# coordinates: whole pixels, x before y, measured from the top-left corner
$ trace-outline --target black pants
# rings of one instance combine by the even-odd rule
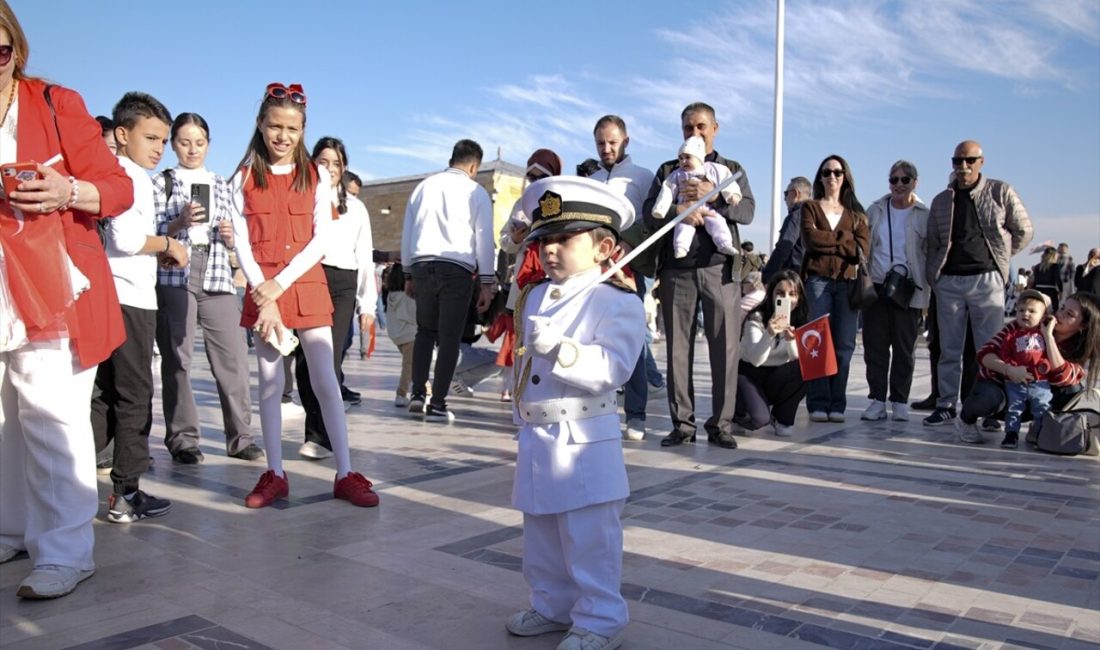
[[[343,342],[349,331],[355,307],[357,284],[357,272],[329,266],[323,266],[334,308],[332,334],[335,372],[339,384],[343,384],[342,364],[344,356]],[[295,350],[295,373],[300,401],[306,414],[305,423],[305,441],[320,444],[331,451],[331,443],[324,425],[321,409],[310,382],[308,365],[302,347],[298,346]]]
[[[459,347],[469,311],[475,285],[474,274],[459,265],[447,262],[423,262],[413,265],[411,272],[415,285],[415,299],[417,311],[417,332],[413,347],[412,378],[414,388],[424,386],[428,379],[433,350],[438,344],[438,353],[433,375],[431,403],[438,407],[444,405],[459,357]]]
[[[156,310],[148,310],[122,305],[121,309],[127,339],[97,369],[91,405],[91,417],[97,452],[105,449],[110,441],[114,440],[114,454],[111,475],[115,494],[124,494],[137,489],[141,475],[148,469],[149,449],[148,440],[152,422],[153,377],[151,368],[153,343],[156,327]]]
[[[926,320],[930,334],[928,345],[930,357],[931,387],[931,397],[938,400],[938,367],[940,355],[940,339],[935,295],[931,293],[929,306]],[[974,388],[978,369],[976,358],[976,348],[972,329],[968,318],[967,320],[960,383],[960,400],[965,400]]]
[[[908,401],[914,370],[914,354],[919,316],[919,310],[900,306],[888,298],[881,297],[863,312],[863,334],[864,354],[870,399],[885,402],[888,396],[890,402],[904,403]],[[875,285],[881,296],[881,285]]]
[[[760,428],[768,424],[773,417],[778,424],[786,426],[793,426],[799,404],[806,395],[807,384],[803,381],[798,361],[797,360],[778,366],[764,366],[758,367],[744,361],[739,361],[737,385],[737,404],[743,407],[746,414],[751,418],[754,428]]]

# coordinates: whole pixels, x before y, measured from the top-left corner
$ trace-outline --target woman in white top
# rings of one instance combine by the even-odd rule
[[[195,113],[181,113],[175,118],[170,131],[172,147],[179,165],[153,177],[157,234],[174,237],[188,247],[191,261],[187,267],[160,267],[157,280],[157,340],[161,353],[161,373],[166,446],[177,464],[197,464],[203,461],[198,412],[190,381],[196,322],[202,327],[205,349],[220,398],[227,456],[250,461],[263,457],[263,450],[253,442],[251,426],[251,402],[246,342],[240,331],[240,306],[234,285],[229,253],[234,246],[230,191],[225,179],[204,167],[209,145],[209,128],[204,118]]]
[[[329,171],[332,200],[332,222],[329,227],[322,264],[334,310],[332,332],[334,367],[345,404],[359,404],[360,394],[344,387],[344,376],[341,368],[344,357],[346,341],[354,314],[358,311],[360,330],[367,331],[374,319],[374,311],[377,299],[373,258],[373,244],[368,210],[356,197],[348,195],[341,181],[348,162],[345,147],[341,140],[333,137],[321,137],[312,150],[313,162]],[[307,361],[300,348],[296,353],[295,372],[300,400],[305,411],[305,440],[298,452],[304,458],[318,460],[332,456],[332,446],[325,428],[320,405],[312,389]]]
[[[776,436],[790,437],[798,406],[806,393],[807,385],[802,379],[794,330],[807,322],[808,302],[804,299],[803,285],[798,275],[793,270],[784,270],[777,273],[768,284],[764,299],[748,315],[742,327],[741,352],[738,374],[737,400],[738,410],[745,413],[736,420],[745,428],[755,431],[773,421]],[[780,314],[776,300],[785,301],[786,305]]]

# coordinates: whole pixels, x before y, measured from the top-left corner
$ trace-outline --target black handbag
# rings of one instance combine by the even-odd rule
[[[885,277],[882,287],[882,297],[892,300],[895,304],[904,309],[909,308],[911,300],[916,290],[916,284],[909,276],[909,269],[900,263],[892,267]]]
[[[849,306],[854,310],[862,310],[872,306],[877,299],[878,295],[871,278],[868,265],[861,247],[857,244],[859,261],[856,267],[856,278],[849,283]]]

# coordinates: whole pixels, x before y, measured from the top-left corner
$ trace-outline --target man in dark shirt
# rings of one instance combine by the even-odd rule
[[[661,248],[658,260],[659,296],[666,335],[668,401],[674,430],[661,441],[662,446],[674,446],[694,439],[696,431],[694,392],[692,377],[698,306],[702,305],[704,330],[708,346],[712,380],[712,414],[704,425],[710,442],[726,448],[737,447],[731,431],[736,395],[738,350],[740,333],[739,320],[740,287],[738,260],[720,253],[709,236],[695,236],[686,257],[674,258],[672,231],[658,244]],[[719,128],[713,107],[700,102],[688,105],[681,114],[682,137],[700,136],[705,142],[707,161],[727,166],[732,173],[742,172],[738,181],[743,199],[735,206],[729,206],[719,193],[709,206],[725,217],[732,233],[735,246],[740,245],[737,224],[748,225],[753,219],[755,203],[746,174],[738,162],[722,158],[714,148],[714,140]],[[677,166],[678,160],[670,160],[659,168],[643,208],[644,216],[654,230],[667,222],[653,218],[652,209],[665,179]],[[682,190],[682,198],[690,204],[713,189],[712,183],[703,181]],[[683,222],[701,228],[704,218],[697,213],[687,217]],[[685,205],[671,207],[665,219],[675,217]]]
[[[778,239],[772,253],[762,271],[763,281],[766,285],[780,270],[789,269],[800,273],[804,250],[801,239],[800,211],[803,202],[812,199],[812,186],[809,180],[800,176],[791,179],[784,194],[784,198],[788,212],[781,226]]]
[[[953,178],[947,189],[933,199],[928,223],[927,242],[928,249],[927,280],[934,287],[941,353],[938,368],[938,395],[936,409],[923,422],[930,427],[954,422],[959,394],[962,355],[968,322],[973,331],[974,343],[979,347],[992,338],[1004,324],[1004,290],[1011,257],[1022,250],[1032,238],[1032,228],[1026,211],[1013,187],[1001,181],[984,177],[981,173],[984,157],[980,144],[974,141],[964,141],[957,146],[952,158]]]

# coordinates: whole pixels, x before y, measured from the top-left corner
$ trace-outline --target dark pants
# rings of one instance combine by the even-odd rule
[[[339,384],[343,384],[342,364],[345,352],[342,343],[350,331],[351,319],[354,314],[357,288],[357,272],[323,265],[328,285],[330,296],[334,306],[332,334],[335,373]],[[320,406],[310,382],[308,365],[302,346],[295,348],[295,373],[300,401],[306,415],[305,422],[305,441],[320,444],[331,451],[331,445],[324,424]]]
[[[415,285],[415,297],[417,312],[417,332],[413,348],[412,375],[414,394],[420,392],[428,380],[433,350],[438,344],[438,353],[432,380],[431,404],[440,407],[444,405],[459,357],[459,347],[469,311],[475,285],[474,275],[459,265],[447,262],[423,262],[413,265],[411,272]]]
[[[931,395],[933,399],[938,399],[938,368],[940,356],[940,337],[935,295],[931,295],[926,321],[930,333],[928,345],[930,360],[931,386]],[[966,331],[962,361],[962,369],[960,383],[960,398],[964,401],[974,388],[978,370],[976,358],[976,348],[973,334],[973,330],[968,320],[966,327]]]
[[[838,371],[835,375],[808,381],[807,408],[809,412],[824,412],[832,414],[842,414],[846,411],[847,387],[851,359],[854,353],[859,313],[850,307],[848,297],[850,280],[828,278],[819,276],[810,276],[805,283],[806,298],[810,299],[809,316],[811,320],[828,314]]]
[[[294,389],[295,379],[294,367],[295,363],[295,355],[288,355],[283,358],[284,376],[284,383],[283,392],[281,400],[284,404],[292,401],[292,394]]]
[[[149,449],[148,440],[152,422],[153,377],[151,368],[153,343],[156,326],[156,311],[122,305],[121,309],[127,340],[98,366],[91,405],[91,417],[97,452],[103,450],[110,441],[114,440],[114,455],[111,476],[115,494],[123,494],[137,490],[141,475],[148,469]]]
[[[638,420],[645,421],[648,398],[647,363],[648,343],[643,348],[631,376],[624,386],[624,410],[627,420]],[[645,278],[637,274],[634,279],[637,283],[636,293],[643,302],[646,291]]]
[[[661,285],[658,290],[664,322],[666,338],[668,400],[670,415],[675,430],[689,436],[696,432],[695,395],[693,373],[695,338],[699,324],[697,317],[698,305],[702,305],[703,327],[708,346],[712,385],[712,414],[703,425],[709,436],[730,432],[736,404],[737,365],[740,335],[740,283],[732,278],[730,261],[722,265],[692,269],[665,269],[660,272]]]
[[[965,424],[974,424],[980,419],[989,417],[1001,419],[1005,419],[1005,409],[1007,404],[1006,391],[1003,384],[989,379],[978,379],[968,396],[963,402],[959,417]],[[1049,408],[1057,411],[1064,407],[1074,395],[1082,389],[1079,385],[1069,387],[1052,387]],[[1025,412],[1020,421],[1028,421],[1032,419],[1030,412]]]
[[[863,333],[864,355],[870,400],[885,401],[904,403],[908,401],[914,370],[914,355],[920,310],[900,307],[892,299],[880,298],[863,312]],[[876,289],[881,293],[881,285],[876,285]]]
[[[798,407],[807,392],[807,384],[803,381],[798,361],[795,360],[779,366],[764,366],[758,367],[743,361],[739,362],[739,372],[737,386],[738,396],[738,404],[751,419],[755,430],[768,424],[773,417],[778,424],[791,427],[794,423]]]

